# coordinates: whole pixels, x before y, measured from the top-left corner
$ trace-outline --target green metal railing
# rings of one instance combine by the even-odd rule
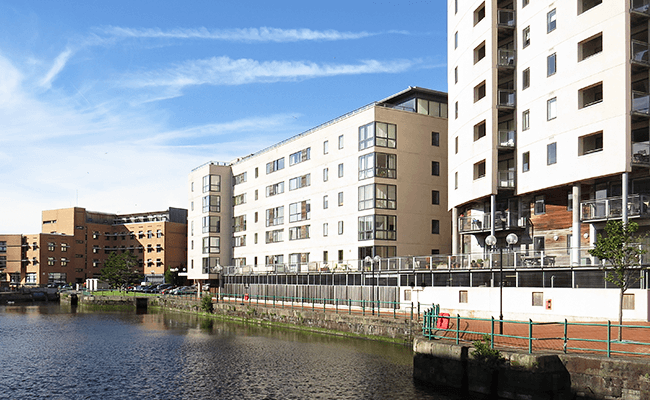
[[[632,336],[630,330],[643,330],[641,335],[634,334],[635,337],[650,337],[650,326],[636,325],[624,325],[612,324],[610,320],[605,323],[588,323],[568,322],[565,318],[564,322],[544,322],[504,320],[507,330],[514,331],[514,334],[496,333],[495,328],[495,321],[499,326],[500,320],[481,318],[462,317],[458,314],[454,316],[441,316],[439,305],[434,305],[423,312],[423,323],[422,330],[423,336],[429,339],[453,339],[457,345],[462,341],[467,342],[481,339],[485,334],[489,335],[491,347],[494,348],[495,343],[506,346],[520,347],[526,347],[529,354],[533,353],[534,348],[539,351],[586,352],[605,353],[607,357],[618,355],[650,356],[650,342],[634,340],[617,340],[612,337],[612,329],[616,330],[620,327],[626,330],[628,336]],[[439,322],[444,318],[449,319],[448,329],[441,328]],[[527,327],[527,334],[518,334],[524,327]],[[577,332],[573,335],[569,336],[569,328]],[[551,344],[543,347],[540,342],[546,342]],[[542,332],[534,327],[545,327]],[[464,321],[467,328],[461,330]],[[554,336],[556,332],[560,332],[559,336]],[[577,344],[569,346],[569,342]]]

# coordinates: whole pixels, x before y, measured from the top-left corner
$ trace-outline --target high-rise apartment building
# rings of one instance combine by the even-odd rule
[[[650,143],[649,136],[650,102],[649,74],[650,70],[649,43],[650,2],[646,0],[573,0],[559,1],[521,0],[450,0],[448,12],[449,166],[449,206],[453,214],[453,253],[484,252],[486,235],[495,234],[503,247],[507,233],[516,233],[520,240],[514,247],[531,254],[554,253],[552,258],[532,261],[560,265],[583,265],[593,262],[583,250],[596,241],[596,234],[610,218],[635,220],[645,227],[650,221]]]
[[[360,260],[378,255],[384,258],[405,255],[447,254],[450,250],[450,214],[446,206],[447,188],[447,97],[445,93],[411,86],[406,90],[388,98],[365,106],[256,153],[228,163],[206,163],[189,174],[189,255],[188,278],[202,280],[217,279],[220,265],[245,266],[255,270],[308,272],[361,267]]]

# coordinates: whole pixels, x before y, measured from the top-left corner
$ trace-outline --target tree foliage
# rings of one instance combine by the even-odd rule
[[[603,267],[605,271],[605,280],[615,285],[620,289],[619,308],[619,340],[621,340],[621,335],[623,296],[626,290],[641,279],[640,268],[641,256],[647,252],[641,245],[641,237],[635,234],[638,229],[638,224],[634,222],[630,222],[625,224],[621,221],[615,221],[611,220],[607,222],[605,229],[605,235],[598,234],[594,249],[589,250],[589,254],[607,262]]]
[[[167,283],[172,284],[176,286],[180,286],[180,278],[178,274],[178,270],[174,271],[171,270],[173,269],[167,269],[164,274],[166,284]]]
[[[111,287],[120,287],[138,283],[143,279],[143,275],[139,270],[138,258],[130,252],[125,253],[111,253],[107,260],[106,260],[104,268],[101,269],[101,280],[108,282]]]

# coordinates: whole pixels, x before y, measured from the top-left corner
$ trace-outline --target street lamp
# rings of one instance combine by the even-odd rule
[[[499,277],[500,284],[499,285],[500,289],[499,294],[499,320],[500,334],[503,334],[503,247],[499,247],[499,266],[500,270]],[[497,242],[497,238],[493,235],[488,235],[485,240],[485,244],[493,250],[496,246]],[[509,250],[511,245],[518,243],[518,237],[515,233],[511,233],[506,236],[506,240]]]
[[[374,285],[374,265],[375,263],[379,264],[381,260],[381,258],[379,255],[375,255],[374,258],[369,257],[371,256],[366,256],[364,260],[365,262],[370,264],[371,268],[371,301],[372,315],[374,315],[374,292],[375,294]]]

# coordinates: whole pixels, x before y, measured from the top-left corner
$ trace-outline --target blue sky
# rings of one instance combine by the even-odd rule
[[[126,213],[165,209],[169,206],[187,208],[187,176],[191,169],[208,161],[226,161],[249,154],[357,108],[415,85],[446,92],[446,2],[442,0],[420,1],[338,1],[316,2],[280,1],[135,1],[5,0],[0,3],[0,200],[0,233],[39,233],[41,210],[78,206],[95,211]]]

